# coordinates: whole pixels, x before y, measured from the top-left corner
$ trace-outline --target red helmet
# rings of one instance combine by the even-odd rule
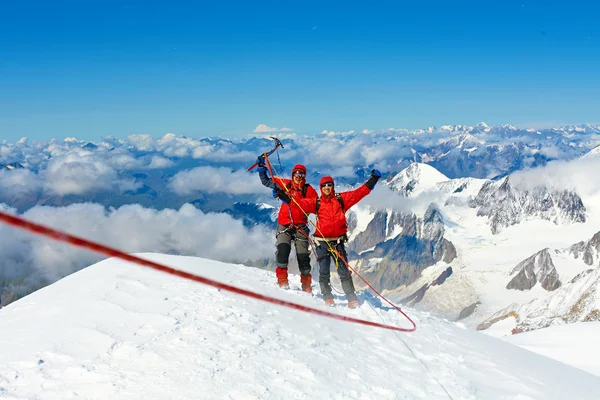
[[[292,170],[292,174],[293,176],[294,172],[298,171],[303,173],[306,174],[306,167],[304,165],[300,164],[296,164],[293,168]]]

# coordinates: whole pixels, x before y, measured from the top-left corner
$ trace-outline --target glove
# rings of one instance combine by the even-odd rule
[[[374,168],[371,172],[371,176],[367,182],[366,181],[366,186],[371,190],[373,190],[377,182],[381,177],[381,173],[379,170],[375,169]]]
[[[276,189],[274,189],[273,188],[272,193],[273,198],[277,198],[279,197]]]
[[[257,159],[257,171],[260,173],[266,173],[267,171],[266,161],[265,160],[264,155],[260,155]]]
[[[291,202],[291,198],[288,196],[289,195],[279,188],[277,188],[273,190],[275,195],[274,197],[278,198],[284,203],[289,205]]]
[[[266,167],[266,163],[265,158],[263,154],[261,154],[261,155],[257,157],[257,166],[260,167]]]

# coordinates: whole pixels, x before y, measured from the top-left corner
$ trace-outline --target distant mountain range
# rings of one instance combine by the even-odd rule
[[[414,131],[391,130],[367,134],[323,135],[285,139],[281,167],[276,153],[271,159],[283,176],[295,162],[307,164],[309,181],[315,186],[322,174],[333,174],[339,186],[362,184],[374,166],[383,171],[386,178],[380,185],[400,195],[386,207],[369,207],[361,203],[347,213],[351,232],[348,248],[350,261],[375,288],[384,291],[397,301],[432,311],[480,329],[501,328],[505,332],[530,330],[557,323],[600,320],[600,301],[597,292],[600,282],[600,195],[540,184],[522,186],[512,173],[546,165],[555,160],[592,162],[600,157],[600,126],[584,125],[541,130],[521,129],[508,125],[490,127],[483,123],[475,126],[453,125]],[[41,185],[29,191],[12,191],[3,185],[0,201],[22,212],[36,205],[62,206],[91,201],[111,208],[133,203],[157,209],[178,208],[187,202],[206,212],[227,213],[250,227],[260,225],[273,226],[278,205],[267,188],[244,193],[205,191],[178,195],[169,184],[178,173],[208,166],[243,172],[255,161],[256,156],[274,146],[272,140],[261,138],[233,140],[204,138],[193,139],[168,135],[160,139],[133,137],[124,140],[106,139],[98,143],[73,140],[31,144],[24,140],[6,146],[0,157],[0,184],[11,177],[46,179],[51,163],[76,154],[76,161],[67,165],[75,170],[88,161],[110,169],[116,179],[135,183],[124,191],[115,186],[79,194],[60,195],[47,192]],[[273,267],[272,253],[263,260],[248,260],[248,264],[265,268]],[[258,183],[257,174],[249,174],[233,184]],[[411,204],[421,204],[424,211],[407,211]],[[0,289],[4,304],[14,296]]]

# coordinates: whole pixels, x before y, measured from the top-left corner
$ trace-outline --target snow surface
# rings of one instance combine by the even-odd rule
[[[600,322],[581,322],[564,325],[550,327],[506,337],[504,338],[507,342],[515,344],[534,352],[544,355],[589,372],[600,377],[600,346],[597,345],[597,341],[600,336]]]
[[[67,277],[0,310],[0,398],[5,399],[439,399],[597,399],[600,392],[600,378],[481,333],[463,329],[460,325],[407,309],[418,326],[416,333],[407,334],[331,320],[243,297],[110,258]],[[291,277],[292,291],[277,289],[272,272],[197,258],[144,253],[146,258],[237,286],[311,306],[325,308],[321,299],[299,291],[297,275]],[[384,307],[368,293],[360,292],[363,305],[357,311],[337,306],[333,311],[361,318],[407,327],[408,323],[397,311]],[[587,336],[592,347],[597,335]]]

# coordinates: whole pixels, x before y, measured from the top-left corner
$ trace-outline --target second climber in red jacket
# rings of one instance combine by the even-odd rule
[[[291,244],[294,243],[300,276],[302,291],[312,293],[312,283],[309,242],[309,229],[307,225],[307,216],[294,202],[282,205],[279,210],[276,234],[276,274],[278,285],[285,289],[289,289],[288,274],[288,262],[291,250]],[[258,171],[262,184],[274,190],[284,188],[294,198],[309,198],[316,199],[318,196],[315,190],[306,181],[306,166],[299,164],[295,165],[292,170],[292,179],[287,179],[268,176],[264,158],[261,154],[258,158]]]
[[[308,214],[313,213],[317,215],[317,222],[314,234],[314,239],[319,266],[319,282],[322,295],[326,304],[334,306],[334,301],[330,281],[331,260],[334,260],[344,293],[345,293],[349,308],[356,308],[359,304],[353,283],[351,274],[346,264],[347,260],[347,254],[345,248],[348,227],[345,212],[370,193],[381,176],[379,170],[372,170],[371,176],[365,184],[354,190],[339,193],[335,193],[333,178],[327,175],[320,180],[321,195],[319,199],[307,199],[296,198],[292,199],[282,190],[277,191],[279,198],[286,203],[295,203]]]

